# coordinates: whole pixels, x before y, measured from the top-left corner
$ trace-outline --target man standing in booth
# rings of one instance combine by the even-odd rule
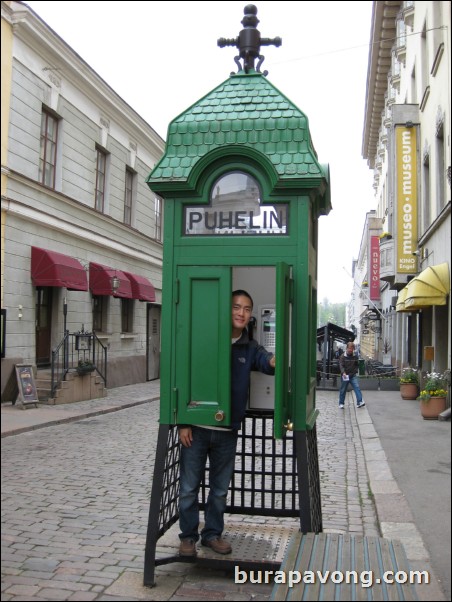
[[[231,399],[231,427],[191,425],[179,425],[178,428],[181,445],[179,518],[181,531],[179,535],[180,540],[179,555],[188,557],[196,556],[196,543],[201,535],[201,544],[220,554],[229,554],[232,550],[231,544],[222,538],[224,527],[224,516],[229,485],[233,475],[238,434],[245,415],[248,399],[250,379],[250,372],[254,370],[273,375],[275,367],[275,356],[249,337],[247,327],[252,316],[253,300],[245,290],[237,290],[232,293]],[[205,524],[199,536],[199,491],[205,472],[207,460],[209,458],[209,493],[205,510]]]

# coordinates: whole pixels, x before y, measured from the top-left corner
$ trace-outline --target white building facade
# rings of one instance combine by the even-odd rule
[[[376,1],[373,7],[362,154],[374,172],[376,216],[380,223],[379,230],[366,225],[360,252],[375,263],[367,266],[367,281],[379,279],[379,290],[374,290],[373,300],[381,313],[373,332],[368,334],[373,337],[373,359],[381,360],[384,352],[389,349],[392,363],[400,368],[410,365],[426,371],[451,369],[450,259],[451,221],[450,74],[451,64],[450,33],[450,2],[402,2]],[[363,335],[369,311],[365,306],[360,315],[360,339]]]
[[[162,268],[162,201],[148,189],[145,179],[164,151],[164,142],[149,125],[108,86],[92,69],[27,6],[19,2],[2,2],[2,334],[2,377],[7,375],[13,364],[23,362],[40,368],[52,365],[52,354],[67,333],[94,333],[108,357],[108,388],[158,378],[158,366]]]

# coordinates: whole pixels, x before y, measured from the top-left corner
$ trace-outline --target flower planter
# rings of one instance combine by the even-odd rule
[[[419,393],[419,386],[415,383],[400,383],[400,392],[402,399],[411,400],[417,400]]]
[[[77,373],[81,376],[88,374],[94,371],[94,366],[91,366],[87,367],[77,367],[76,369]]]
[[[437,420],[440,413],[446,409],[446,396],[442,397],[432,397],[427,401],[421,401],[420,404],[421,414],[424,420]]]

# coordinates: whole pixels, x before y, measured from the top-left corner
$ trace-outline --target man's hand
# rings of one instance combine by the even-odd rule
[[[193,428],[189,427],[178,428],[179,432],[179,439],[181,443],[184,447],[190,447],[192,442],[193,437],[192,434],[192,429]]]
[[[269,365],[273,368],[277,367],[276,366],[276,361],[275,356],[272,356],[270,360],[269,361]]]

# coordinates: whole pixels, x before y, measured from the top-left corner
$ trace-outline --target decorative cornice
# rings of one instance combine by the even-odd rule
[[[72,236],[77,239],[87,241],[104,249],[108,249],[116,252],[133,259],[141,261],[158,268],[162,269],[163,261],[120,243],[110,238],[105,237],[93,231],[77,226],[70,222],[45,212],[30,207],[12,199],[2,198],[1,205],[1,210],[14,215],[28,221],[33,222],[46,228]]]
[[[79,239],[88,241],[99,246],[113,250],[128,257],[143,261],[161,269],[163,262],[159,256],[141,252],[127,245],[118,242],[108,237],[100,235],[96,231],[80,226],[53,214],[38,210],[14,198],[2,196],[1,203],[2,211],[19,216],[30,221],[41,224],[45,227],[71,235]],[[91,214],[87,223],[91,223],[97,213],[94,209],[59,192],[45,188],[45,194],[73,207],[73,211],[83,211]],[[10,169],[8,175],[10,179],[21,183],[39,192],[43,191],[43,186],[37,182],[26,177]],[[161,248],[161,243],[152,239],[141,232],[134,230],[134,236],[142,240],[142,244],[148,245],[152,243]],[[102,215],[102,219],[114,222],[116,227],[122,227],[129,231],[130,227],[118,222],[109,216]]]
[[[396,22],[402,2],[386,0],[373,2],[373,8],[367,80],[365,113],[363,134],[362,157],[368,161],[369,167],[373,168],[378,142],[378,133],[381,122],[381,115],[385,105],[385,94],[387,90],[387,80],[391,67],[392,48],[397,35]]]

